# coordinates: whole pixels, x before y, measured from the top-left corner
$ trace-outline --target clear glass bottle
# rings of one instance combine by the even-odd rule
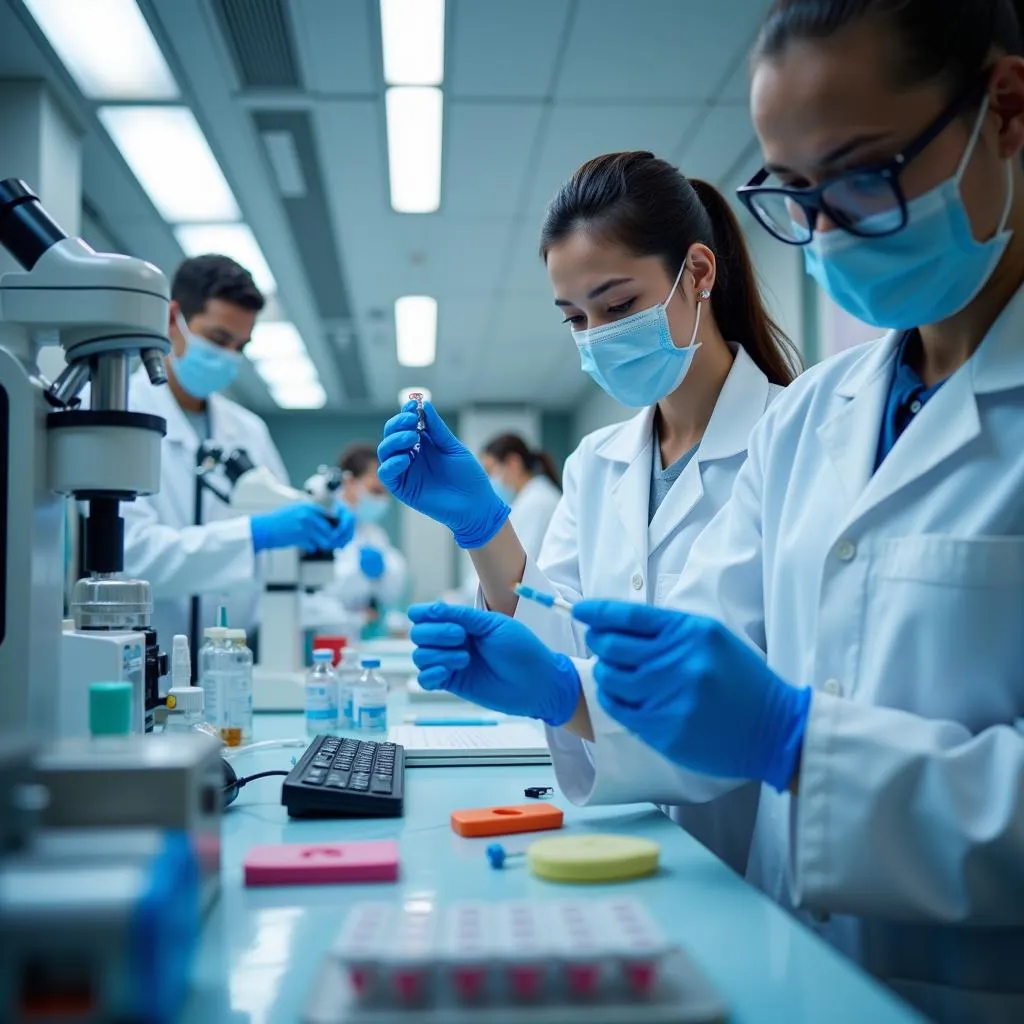
[[[353,700],[353,716],[356,730],[372,734],[386,734],[388,730],[387,715],[387,706],[388,690],[386,682],[379,671],[380,665],[379,659],[363,659],[362,664],[363,671],[354,689]]]
[[[248,744],[252,741],[253,725],[253,655],[247,644],[247,637],[245,629],[227,629],[224,648],[225,682],[221,720],[221,736],[227,746],[232,747]]]
[[[340,661],[335,671],[338,679],[338,720],[339,728],[346,729],[351,729],[355,727],[355,721],[353,711],[353,700],[354,690],[362,673],[360,653],[356,649],[345,647],[340,651]]]
[[[337,681],[333,668],[333,652],[326,649],[318,649],[313,651],[313,665],[306,677],[305,692],[305,714],[307,735],[313,737],[336,729],[338,724],[338,696]]]
[[[204,642],[198,654],[198,682],[204,693],[206,719],[219,730],[223,724],[223,703],[226,690],[224,678],[225,663],[225,652],[227,629],[220,627],[207,627],[204,632]]]

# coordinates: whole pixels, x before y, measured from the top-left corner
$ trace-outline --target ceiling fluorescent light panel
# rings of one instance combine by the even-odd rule
[[[444,0],[380,0],[380,7],[384,76],[386,84],[409,86],[438,86],[442,84],[444,73],[444,52],[445,6]]]
[[[177,84],[149,27],[135,0],[23,0],[26,6],[80,90],[91,100],[175,100],[179,95]]]
[[[395,322],[398,363],[403,366],[420,368],[432,365],[436,358],[437,302],[432,296],[403,296],[395,301]]]
[[[175,236],[186,256],[191,257],[212,253],[228,256],[250,272],[258,288],[266,295],[276,291],[276,282],[252,230],[245,223],[231,224],[199,224],[181,225],[174,229]]]
[[[105,106],[98,109],[98,116],[132,171],[164,220],[172,224],[196,222],[219,222],[240,220],[240,212],[234,196],[191,110],[182,106]]]
[[[270,388],[271,396],[279,407],[287,409],[316,409],[321,408],[326,404],[327,396],[322,386],[318,381],[313,383],[299,383],[283,385],[275,385]]]
[[[307,351],[300,334],[295,325],[287,321],[276,321],[258,320],[253,331],[251,340],[244,349],[245,355],[253,361],[308,358]]]
[[[443,96],[440,89],[428,87],[395,87],[387,90],[385,98],[391,204],[395,211],[401,213],[429,213],[437,211],[440,205],[442,157]]]

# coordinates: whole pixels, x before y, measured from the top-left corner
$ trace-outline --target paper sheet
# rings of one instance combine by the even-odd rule
[[[497,754],[546,750],[546,741],[542,731],[531,723],[513,721],[495,726],[419,726],[407,724],[393,726],[389,731],[389,740],[405,747],[407,752],[430,751],[492,751]]]

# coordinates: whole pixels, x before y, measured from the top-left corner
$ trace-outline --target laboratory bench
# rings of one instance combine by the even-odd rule
[[[484,850],[490,840],[459,838],[448,824],[453,809],[524,803],[524,787],[554,785],[551,767],[435,767],[406,769],[405,817],[388,819],[330,820],[289,820],[280,802],[280,776],[255,781],[242,790],[222,821],[222,892],[207,919],[195,966],[193,990],[183,1020],[190,1024],[288,1024],[299,1021],[324,957],[339,932],[347,910],[359,900],[412,898],[433,900],[442,905],[460,899],[537,899],[628,893],[645,904],[669,937],[685,948],[722,994],[735,1024],[811,1022],[893,1024],[920,1020],[912,1011],[735,874],[651,805],[576,809],[556,792],[553,800],[566,811],[564,831],[617,833],[653,839],[661,845],[661,867],[656,876],[613,886],[558,885],[533,877],[520,857],[498,871],[489,866]],[[391,884],[244,888],[241,861],[256,844],[356,840],[395,839],[401,851],[400,880]],[[300,747],[245,751],[233,763],[240,776],[277,768],[289,769]],[[304,719],[300,714],[257,714],[256,740],[303,736]],[[518,835],[501,840],[509,851],[523,850],[536,836]]]

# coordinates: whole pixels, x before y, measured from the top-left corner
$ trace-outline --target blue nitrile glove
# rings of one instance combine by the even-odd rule
[[[467,607],[435,603],[410,607],[407,614],[414,624],[409,637],[417,645],[412,657],[419,670],[419,681],[425,690],[445,690],[495,711],[540,719],[553,727],[564,725],[575,713],[581,692],[579,676],[571,661],[564,655],[551,651],[527,627],[504,615]]]
[[[789,786],[797,767],[811,701],[811,689],[791,686],[773,672],[758,653],[713,619],[646,605],[614,601],[587,600],[574,605],[574,618],[589,626],[586,643],[599,660],[593,672],[601,705],[612,717],[665,757],[687,768],[712,776],[762,780],[782,791]]]
[[[351,541],[355,530],[355,520],[351,513],[340,505],[335,508],[333,521],[322,508],[312,503],[304,502],[283,507],[272,512],[251,517],[251,524],[254,552],[259,553],[265,550],[297,547],[308,553],[331,550],[344,547]]]
[[[385,558],[379,549],[368,546],[361,548],[359,555],[361,572],[370,580],[379,580],[385,573]]]
[[[509,516],[510,509],[496,494],[483,468],[475,457],[451,432],[429,402],[424,404],[425,431],[420,435],[416,429],[417,419],[416,402],[410,402],[385,425],[383,439],[378,449],[379,478],[397,499],[450,529],[460,547],[466,549],[482,547],[496,535]],[[418,440],[422,442],[420,452],[412,451]]]

